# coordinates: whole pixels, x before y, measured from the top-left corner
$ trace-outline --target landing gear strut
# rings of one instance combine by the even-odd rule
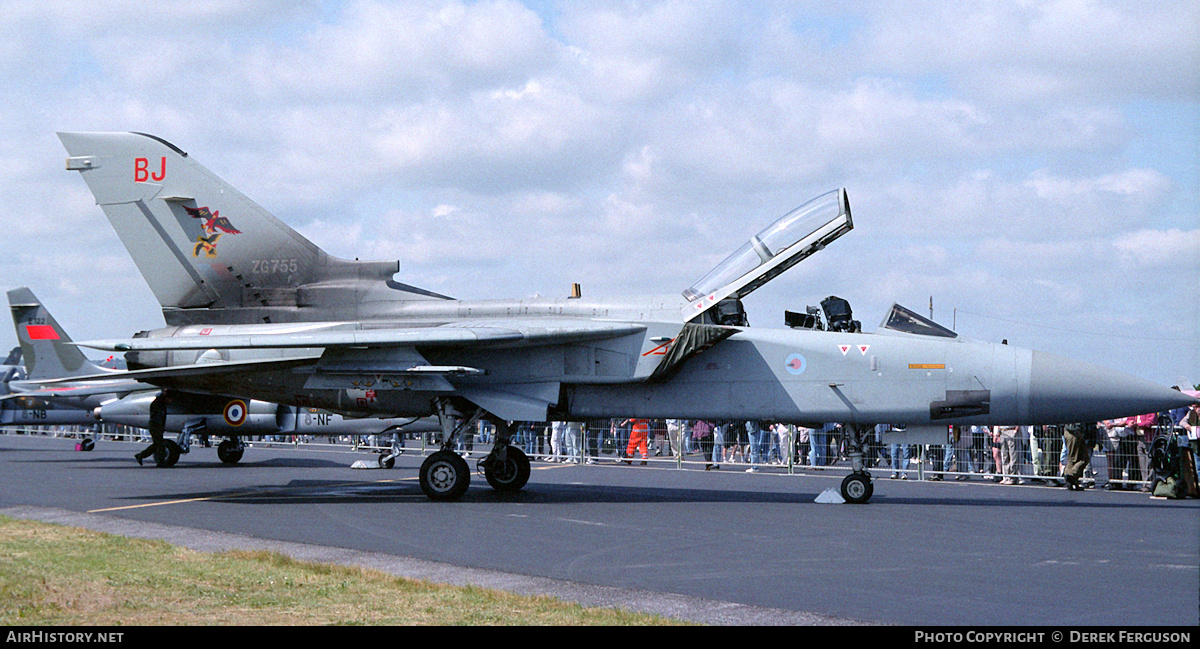
[[[394,467],[396,458],[403,454],[403,433],[401,425],[386,428],[381,434],[387,434],[390,430],[392,440],[390,450],[386,451],[381,451],[377,459],[378,467],[386,469],[390,469]]]

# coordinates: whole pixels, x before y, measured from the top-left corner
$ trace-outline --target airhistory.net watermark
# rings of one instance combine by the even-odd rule
[[[16,631],[11,629],[5,633],[5,643],[46,644],[62,643],[66,644],[91,643],[120,643],[124,641],[125,632],[72,632],[29,630]]]

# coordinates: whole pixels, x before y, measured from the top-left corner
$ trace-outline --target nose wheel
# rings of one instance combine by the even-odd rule
[[[871,480],[870,475],[864,472],[855,472],[847,476],[841,484],[841,495],[848,503],[859,504],[866,503],[870,498],[873,493],[873,484]]]

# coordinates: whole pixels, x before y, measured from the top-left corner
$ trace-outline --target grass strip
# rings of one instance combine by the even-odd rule
[[[402,578],[369,569],[298,561],[278,553],[263,551],[197,552],[159,541],[135,539],[81,529],[0,516],[0,625],[116,626],[205,625],[269,626],[274,625],[659,625],[678,623],[661,617],[604,608],[589,608],[548,597],[528,597],[483,588],[450,586]]]

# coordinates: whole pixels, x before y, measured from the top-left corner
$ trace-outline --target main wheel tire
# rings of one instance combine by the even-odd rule
[[[177,462],[181,453],[181,449],[177,443],[171,440],[164,439],[161,443],[157,445],[154,451],[154,457],[156,466],[160,468],[169,468],[174,466]]]
[[[873,484],[867,475],[860,473],[852,473],[845,478],[841,484],[841,494],[847,503],[859,504],[867,502],[873,493]]]
[[[224,464],[235,464],[243,458],[244,448],[239,445],[235,442],[231,440],[224,440],[218,445],[217,450],[218,457]]]
[[[485,478],[494,489],[501,492],[514,492],[523,488],[528,481],[531,471],[530,462],[526,454],[520,449],[510,445],[506,450],[506,460],[502,466],[498,463],[487,465],[484,469]]]
[[[419,486],[430,499],[442,501],[453,501],[465,494],[470,482],[470,470],[465,460],[456,453],[449,451],[438,451],[429,456],[422,464],[419,473]]]

